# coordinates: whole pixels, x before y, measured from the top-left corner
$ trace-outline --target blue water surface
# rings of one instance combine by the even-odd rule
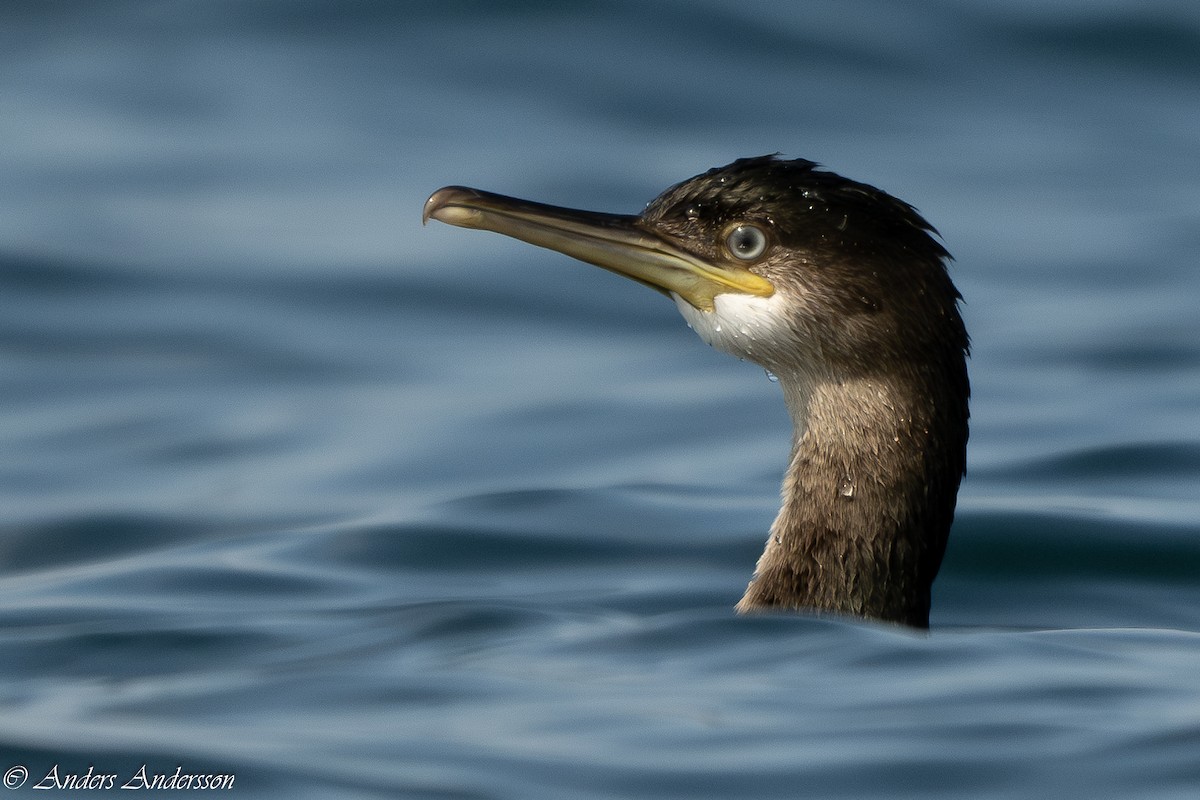
[[[6,4],[0,12],[0,731],[0,770],[19,798],[68,775],[230,775],[239,798],[1192,798],[1200,796],[1200,8],[1191,0],[880,2],[345,2],[123,0]],[[776,152],[813,159],[910,200],[943,232],[973,338],[971,461],[927,636],[867,623],[787,615],[733,615],[774,513],[791,430],[777,388],[759,369],[703,347],[662,297],[612,275],[496,236],[420,224],[421,204],[432,189],[454,182],[565,205],[632,214],[667,185],[740,156]]]

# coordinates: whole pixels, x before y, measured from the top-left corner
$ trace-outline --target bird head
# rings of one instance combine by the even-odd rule
[[[948,254],[934,237],[935,232],[911,206],[873,187],[843,178],[809,161],[766,156],[741,159],[671,186],[637,215],[606,214],[555,207],[462,187],[441,188],[427,200],[422,219],[493,231],[561,252],[644,283],[673,298],[688,323],[709,344],[782,375],[799,372],[808,375],[865,370],[878,363],[938,356],[949,346],[962,353],[967,344],[957,309],[958,294],[945,271]]]

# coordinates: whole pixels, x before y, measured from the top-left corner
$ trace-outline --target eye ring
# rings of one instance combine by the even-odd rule
[[[757,259],[766,251],[768,244],[768,238],[766,232],[759,226],[746,223],[739,223],[726,230],[724,241],[724,245],[727,251],[735,258],[742,261],[751,261]]]

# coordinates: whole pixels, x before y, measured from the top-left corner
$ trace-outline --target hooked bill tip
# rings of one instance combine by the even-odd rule
[[[425,201],[422,214],[422,224],[426,224],[430,218],[449,224],[459,226],[469,226],[470,222],[479,217],[479,212],[465,204],[478,197],[478,193],[468,188],[459,186],[448,186],[437,190]]]

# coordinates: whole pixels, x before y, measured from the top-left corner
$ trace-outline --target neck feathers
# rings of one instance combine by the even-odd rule
[[[808,608],[928,627],[931,585],[939,568],[953,516],[957,490],[965,465],[966,424],[965,396],[956,398],[954,381],[890,375],[850,380],[804,381],[780,377],[796,430],[789,466],[782,486],[783,504],[753,578],[737,609],[741,611],[769,608]]]

